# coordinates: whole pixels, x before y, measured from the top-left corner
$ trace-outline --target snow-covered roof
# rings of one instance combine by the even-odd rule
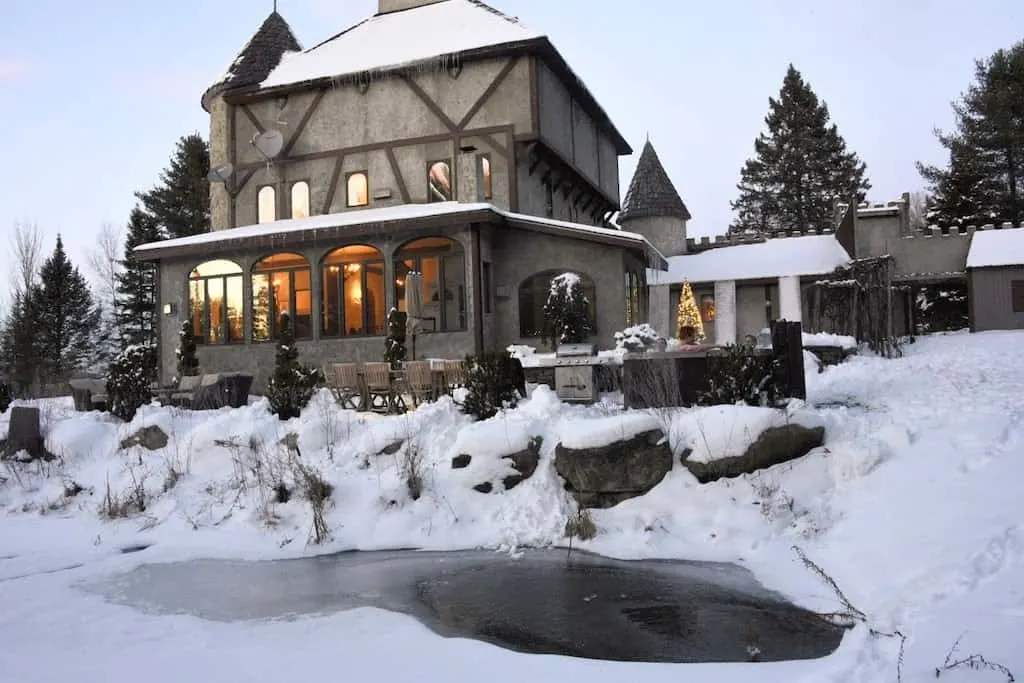
[[[305,52],[286,54],[280,63],[261,84],[265,89],[319,79],[407,66],[442,56],[495,46],[516,43],[544,37],[542,33],[527,28],[518,21],[474,0],[447,0],[407,10],[373,16]]]
[[[988,229],[974,232],[972,238],[967,260],[967,268],[973,268],[1024,265],[1024,228],[1002,229]]]
[[[354,210],[299,219],[284,220],[204,233],[192,236],[144,244],[135,248],[134,252],[142,258],[157,257],[162,252],[190,249],[195,247],[262,238],[284,238],[290,234],[327,229],[364,226],[440,217],[467,218],[474,214],[484,213],[503,218],[514,226],[576,238],[618,243],[644,249],[650,264],[664,265],[664,258],[642,235],[627,231],[586,225],[510,212],[486,203],[439,202],[441,203],[407,204],[390,207]]]
[[[834,236],[830,234],[768,239],[764,242],[716,248],[690,255],[675,256],[668,259],[669,268],[667,273],[648,272],[649,284],[674,284],[687,280],[692,283],[827,274],[850,261],[849,255]]]

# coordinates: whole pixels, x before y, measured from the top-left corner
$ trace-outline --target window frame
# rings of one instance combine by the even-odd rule
[[[492,262],[488,260],[481,260],[481,292],[483,313],[486,315],[492,314],[493,310],[493,297],[494,293],[493,282],[493,269]]]
[[[483,201],[489,201],[493,200],[493,174],[494,166],[490,153],[477,154],[478,190],[479,198]]]
[[[469,329],[469,313],[467,309],[468,290],[471,279],[466,276],[467,257],[465,249],[462,244],[453,238],[441,235],[429,235],[408,241],[395,251],[395,280],[404,279],[408,272],[422,272],[422,259],[436,257],[438,261],[438,287],[439,297],[444,295],[449,289],[448,272],[444,256],[460,256],[462,261],[462,270],[458,283],[461,288],[461,296],[457,293],[461,321],[461,325],[449,326],[447,306],[441,305],[439,309],[440,319],[436,321],[435,329],[425,329],[420,333],[441,333],[464,332]],[[450,248],[435,248],[418,250],[410,257],[404,256],[410,246],[425,239],[446,239]],[[399,287],[395,286],[395,300],[393,307],[399,310],[404,302],[404,283],[401,287],[403,294],[399,296]],[[405,261],[413,261],[411,268]],[[425,299],[424,304],[430,301]]]
[[[589,299],[591,320],[593,326],[592,335],[597,335],[599,330],[596,282],[592,277],[582,271],[570,269],[546,269],[532,274],[523,279],[517,288],[517,317],[519,337],[523,339],[541,339],[544,334],[543,308],[550,290],[550,283],[553,278],[567,272],[573,273],[579,277],[584,285],[584,295]],[[534,297],[540,296],[544,299],[540,306],[541,319],[534,322],[540,325],[540,329],[535,331],[528,331],[523,328],[523,301],[524,291],[528,291]],[[542,277],[545,282],[543,287],[525,289],[528,283],[532,285],[535,280]],[[536,299],[532,299],[531,304],[531,309],[536,309]]]
[[[265,184],[258,187],[256,195],[257,199],[257,217],[256,224],[266,224],[278,221],[278,204],[277,189],[275,185],[271,184]],[[272,198],[273,213],[271,220],[262,220],[261,205],[261,196],[265,190],[269,190]]]
[[[346,208],[360,208],[370,206],[370,190],[368,170],[362,169],[346,173],[344,177],[345,189],[345,204]],[[361,203],[353,203],[350,185],[352,178],[362,175],[365,185],[365,202]]]
[[[427,203],[442,203],[456,200],[454,173],[453,170],[453,162],[451,158],[444,158],[427,161],[425,175],[427,196]],[[448,169],[448,176],[450,197],[447,199],[434,199],[432,193],[431,172],[435,165],[444,163]]]
[[[202,283],[203,300],[202,305],[202,331],[194,330],[196,345],[213,346],[240,344],[245,343],[244,269],[232,259],[209,259],[196,265],[190,270],[186,285],[187,291],[186,301],[188,302],[188,319],[194,323],[193,288],[196,283]],[[220,280],[223,293],[221,304],[221,326],[220,334],[222,341],[210,342],[211,322],[211,310],[209,290],[209,281]],[[241,288],[241,329],[237,339],[232,337],[228,302],[229,281],[238,277],[238,284]],[[237,273],[229,273],[193,276],[204,264],[223,260],[239,268]]]
[[[312,216],[312,196],[311,183],[309,179],[298,179],[291,183],[288,194],[289,198],[289,211],[291,219],[296,220],[301,219],[295,215],[295,191],[298,186],[305,184],[306,200],[306,216],[303,218],[308,218]]]
[[[333,248],[322,259],[320,271],[321,281],[321,338],[330,339],[381,337],[386,335],[387,296],[386,261],[384,253],[378,248],[370,244],[354,243]],[[339,334],[331,334],[327,333],[326,317],[328,313],[327,298],[328,269],[333,266],[345,266],[352,264],[360,264],[360,286],[365,295],[361,309],[361,325],[362,333],[353,335],[347,333],[344,299],[344,277],[339,278],[335,292],[339,303],[338,320]],[[381,331],[371,330],[369,323],[369,308],[366,304],[365,292],[368,290],[367,281],[368,266],[380,265],[384,286],[383,310],[384,315],[381,321]],[[357,246],[373,248],[380,258],[371,258],[346,260],[338,264],[327,263],[331,255],[345,248]]]
[[[287,272],[289,291],[287,310],[290,316],[295,340],[309,340],[313,338],[313,320],[315,305],[313,294],[312,266],[306,256],[297,252],[274,252],[261,257],[255,261],[250,272],[250,311],[254,322],[250,335],[251,343],[265,343],[279,341],[280,316],[283,311],[279,309],[273,288],[273,275]],[[309,271],[310,319],[308,334],[299,334],[296,325],[296,299],[295,274],[304,270]],[[256,277],[266,277],[268,281],[268,323],[269,327],[268,338],[264,339],[257,338],[257,332],[255,324],[256,317],[256,290],[255,281]],[[280,255],[289,255],[300,256],[306,261],[306,265],[280,266],[265,270],[258,270],[260,264],[268,259]]]

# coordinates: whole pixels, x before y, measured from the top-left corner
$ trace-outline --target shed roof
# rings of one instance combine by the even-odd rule
[[[988,229],[975,231],[972,237],[967,259],[967,268],[1010,266],[1019,266],[1024,265],[1024,228],[1004,228],[1002,229]]]

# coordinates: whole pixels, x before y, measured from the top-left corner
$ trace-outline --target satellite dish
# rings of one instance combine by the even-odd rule
[[[275,158],[281,153],[284,143],[284,139],[282,133],[278,130],[272,129],[264,132],[256,136],[252,141],[253,146],[268,160]]]
[[[234,173],[234,169],[232,164],[228,163],[211,169],[208,175],[208,179],[212,182],[227,182]]]

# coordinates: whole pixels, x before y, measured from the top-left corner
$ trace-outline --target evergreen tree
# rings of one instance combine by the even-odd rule
[[[544,342],[550,340],[555,348],[560,344],[583,343],[595,331],[590,312],[590,302],[584,294],[580,277],[574,273],[568,272],[557,276],[552,279],[547,300],[544,307],[545,328],[544,333]]]
[[[687,343],[696,343],[704,340],[705,336],[701,314],[689,282],[684,280],[677,312],[677,338]]]
[[[139,245],[159,241],[164,237],[156,220],[137,205],[131,212],[127,228],[123,261],[117,284],[118,322],[125,344],[151,344],[157,342],[156,281],[156,269],[154,263],[135,261],[133,252]]]
[[[161,173],[159,185],[147,192],[137,194],[147,212],[155,219],[158,226],[170,238],[186,237],[208,232],[210,228],[210,202],[208,174],[210,170],[210,158],[208,144],[197,132],[180,139],[168,167]]]
[[[778,99],[770,98],[768,115],[765,120],[767,132],[760,134],[755,143],[755,157],[746,162],[741,172],[738,197],[731,205],[737,216],[729,230],[730,234],[770,234],[790,230],[803,231],[831,226],[834,202],[854,198],[861,202],[870,186],[865,176],[867,168],[855,153],[849,151],[835,124],[831,123],[827,105],[820,101],[796,69],[790,64]]]
[[[150,403],[152,399],[150,384],[154,379],[158,362],[156,347],[149,344],[129,345],[110,362],[106,385],[108,397],[109,412],[125,421],[131,421],[141,407]]]
[[[975,80],[954,106],[956,131],[952,135],[936,131],[939,143],[949,151],[949,161],[945,169],[918,164],[919,171],[930,184],[936,199],[934,216],[937,224],[946,226],[1009,220],[1016,224],[1024,218],[1024,88],[1024,40],[1005,50],[999,50],[988,59],[976,62]]]
[[[29,290],[19,290],[15,292],[0,335],[0,368],[6,377],[11,389],[16,396],[31,396],[34,388],[41,381],[39,364],[40,348],[37,333],[38,324],[37,305],[33,296],[38,291],[33,285]]]
[[[289,313],[283,313],[280,318],[279,341],[276,353],[274,371],[268,383],[267,395],[272,413],[278,415],[280,420],[284,421],[300,415],[302,410],[310,401],[317,387],[324,379],[319,369],[303,367],[298,360],[298,350],[295,344],[294,331]]]
[[[64,250],[62,239],[58,234],[55,250],[42,265],[40,271],[40,284],[35,285],[36,292],[32,295],[36,305],[37,337],[41,362],[48,380],[63,380],[76,370],[81,368],[90,356],[93,340],[99,324],[99,311],[95,305],[86,280],[68,258]]]
[[[179,333],[179,346],[176,351],[177,359],[177,366],[179,377],[191,376],[195,376],[199,374],[199,362],[197,356],[197,348],[192,321],[186,320],[181,326]]]

